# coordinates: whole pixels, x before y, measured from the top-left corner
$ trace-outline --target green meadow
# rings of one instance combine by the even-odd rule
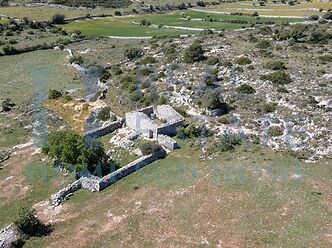
[[[266,17],[260,18],[249,16],[237,16],[213,13],[207,13],[190,10],[189,11],[181,12],[180,11],[166,14],[155,14],[135,16],[113,17],[101,18],[77,21],[61,26],[68,31],[80,30],[84,35],[91,36],[136,36],[140,37],[153,36],[165,36],[195,34],[199,32],[195,30],[184,30],[164,28],[155,28],[147,26],[142,26],[135,23],[145,20],[149,21],[151,24],[167,26],[205,29],[226,30],[232,30],[250,27],[249,24],[222,22],[213,22],[206,20],[198,20],[201,19],[210,18],[228,21],[237,21],[235,20],[255,22],[255,21],[266,22],[273,21],[279,23],[290,21],[303,21],[303,18],[296,18],[292,19],[286,18],[272,18]],[[191,20],[187,20],[184,16],[190,16]]]

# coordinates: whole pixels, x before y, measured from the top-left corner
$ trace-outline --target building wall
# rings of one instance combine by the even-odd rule
[[[87,132],[85,133],[84,134],[85,137],[93,138],[97,138],[108,134],[113,132],[119,128],[123,127],[122,126],[123,121],[122,120],[118,120],[118,121],[111,122],[111,123],[103,127],[98,128]]]

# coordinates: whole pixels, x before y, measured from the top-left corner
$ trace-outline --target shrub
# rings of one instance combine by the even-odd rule
[[[217,90],[210,90],[204,93],[202,101],[204,106],[209,109],[211,110],[218,109],[225,109],[225,112],[228,112],[228,106],[226,102],[224,102],[223,98],[219,91]]]
[[[17,52],[18,52],[16,48],[10,45],[4,45],[2,48],[4,54],[6,55],[10,55],[17,54]]]
[[[218,63],[219,63],[219,59],[218,58],[213,56],[214,57],[209,57],[206,61],[207,64],[210,65],[214,65]]]
[[[271,47],[271,42],[267,40],[262,40],[258,42],[256,46],[258,48],[262,49],[266,49],[270,47]]]
[[[280,127],[271,127],[268,132],[269,136],[272,137],[277,137],[283,135],[283,129]]]
[[[260,111],[261,111],[265,113],[271,113],[275,111],[277,106],[276,104],[270,103],[265,103],[267,104],[262,104],[260,107]]]
[[[141,69],[140,72],[142,76],[149,76],[152,72],[149,68],[145,67]]]
[[[265,75],[263,75],[262,74],[261,79],[271,81],[272,83],[277,85],[290,84],[292,81],[291,77],[286,73],[283,71],[278,71]]]
[[[241,145],[242,144],[242,140],[240,136],[235,134],[229,134],[225,133],[222,137],[220,143],[220,148],[222,152],[234,150],[237,145]]]
[[[190,47],[185,50],[184,58],[184,62],[187,63],[192,63],[202,61],[206,59],[204,55],[204,51],[202,47],[198,42],[194,42]]]
[[[324,14],[322,18],[326,20],[332,20],[332,11],[328,11],[325,15]]]
[[[240,57],[242,58],[238,58],[236,61],[237,64],[242,65],[247,65],[252,63],[252,62],[249,58],[245,57]]]
[[[62,130],[60,131],[56,131],[49,134],[47,142],[42,146],[42,152],[52,158],[56,157],[63,163],[65,168],[71,171],[79,173],[86,169],[93,173],[99,165],[103,171],[106,164],[107,157],[104,149],[102,144],[98,140],[92,139],[86,139],[72,131],[68,130]]]
[[[110,119],[111,115],[110,117],[110,113],[111,109],[109,107],[105,107],[101,109],[97,116],[97,119],[102,121],[106,121]]]
[[[121,75],[123,72],[120,65],[113,65],[111,69],[114,75]]]
[[[260,27],[258,30],[258,33],[264,35],[270,35],[272,34],[272,30],[271,27],[267,26],[262,26],[264,27]]]
[[[319,59],[321,62],[325,63],[332,62],[332,55],[322,55],[324,56],[320,56]]]
[[[57,99],[62,97],[62,93],[60,91],[56,90],[49,90],[48,95],[48,99]]]
[[[236,90],[238,93],[247,94],[252,94],[256,93],[256,90],[251,86],[247,84],[243,84],[236,89]]]
[[[2,111],[5,112],[11,111],[12,107],[16,105],[11,101],[11,99],[9,98],[7,98],[1,101],[2,100],[0,100]]]
[[[19,213],[16,219],[14,220],[14,224],[17,228],[21,235],[22,235],[26,238],[35,237],[40,237],[49,234],[51,231],[51,226],[47,226],[42,223],[35,215],[36,215],[36,211],[34,209],[30,209],[26,207],[22,207],[21,209],[20,207]]]
[[[315,21],[319,20],[319,16],[317,15],[312,15],[308,17],[308,20],[311,21]]]
[[[126,49],[124,53],[125,57],[126,57],[131,60],[137,59],[142,57],[143,55],[143,51],[141,49],[135,48],[128,48],[130,49]]]
[[[139,60],[139,64],[144,64],[142,65],[148,64],[152,64],[157,63],[157,61],[154,57],[150,56],[148,56],[144,58],[140,61]]]
[[[84,63],[84,61],[83,57],[79,55],[80,56],[74,56],[69,59],[69,62],[72,64],[76,64],[80,65]]]
[[[54,24],[64,24],[65,22],[65,16],[62,14],[54,14],[52,17],[51,22]]]
[[[156,152],[161,149],[162,149],[161,146],[156,143],[152,142],[148,142],[150,143],[143,143],[140,147],[141,151],[144,156],[152,154]]]
[[[271,70],[282,70],[287,69],[285,63],[281,61],[270,61],[266,63],[264,67],[265,68]]]

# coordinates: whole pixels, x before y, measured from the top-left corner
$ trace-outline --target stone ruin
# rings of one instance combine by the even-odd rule
[[[177,142],[171,137],[177,133],[177,128],[184,125],[184,117],[181,115],[169,105],[159,105],[155,107],[152,106],[133,112],[126,113],[126,126],[136,132],[135,136],[142,135],[147,138],[153,138],[162,148],[150,155],[143,156],[121,168],[101,178],[92,175],[83,177],[51,196],[51,203],[56,206],[60,204],[69,196],[79,189],[84,188],[89,190],[92,192],[97,192],[104,189],[124,177],[159,159],[163,158],[167,155],[165,149],[170,150],[178,148]],[[114,131],[122,126],[122,119],[114,122],[108,126],[85,133],[85,136],[92,137],[98,137]]]
[[[178,127],[184,126],[184,117],[181,115],[173,108],[169,105],[158,105],[156,106],[152,106],[133,112],[126,113],[126,126],[147,138],[156,140],[158,143],[166,148],[173,150],[173,149],[177,148],[176,141],[170,137],[176,135]]]

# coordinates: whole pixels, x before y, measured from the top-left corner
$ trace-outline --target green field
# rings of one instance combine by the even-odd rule
[[[193,20],[187,20],[182,17],[180,11],[167,14],[157,14],[134,16],[116,17],[100,18],[92,20],[87,20],[77,21],[61,26],[69,31],[78,30],[82,31],[83,34],[90,36],[129,36],[127,37],[137,36],[141,37],[148,36],[161,36],[168,35],[191,34],[199,33],[195,31],[168,29],[164,29],[142,26],[132,23],[135,22],[139,22],[144,19],[150,21],[152,24],[179,27],[207,29],[208,28],[218,30],[229,30],[245,28],[250,26],[249,24],[245,24],[224,22],[213,22],[202,20],[198,20],[196,19],[212,18],[222,20],[239,20],[255,22],[258,18],[249,16],[234,16],[222,14],[213,14],[190,10],[185,12],[185,14],[190,16]],[[300,18],[291,19],[287,18],[259,18],[259,21],[265,22],[270,21],[280,22],[293,21],[304,21]]]
[[[30,239],[26,247],[49,247],[56,241],[58,246],[65,247],[72,243],[84,242],[85,247],[207,247],[201,243],[207,240],[212,247],[218,247],[218,244],[232,244],[236,247],[329,247],[327,226],[329,221],[328,198],[331,185],[331,172],[328,165],[322,162],[314,166],[302,163],[287,155],[277,154],[254,147],[245,150],[239,149],[231,153],[226,152],[217,160],[199,161],[200,150],[193,150],[193,145],[187,144],[181,149],[173,152],[165,159],[158,161],[125,178],[101,192],[93,193],[83,190],[76,192],[70,200],[64,203],[64,211],[51,219],[56,219],[55,230],[51,235],[41,239]],[[71,230],[76,230],[74,236]]]
[[[203,11],[211,11],[227,13],[238,12],[249,14],[258,11],[259,15],[268,16],[273,16],[288,17],[293,16],[306,17],[312,15],[316,15],[321,16],[325,13],[318,10],[321,9],[326,10],[332,9],[332,2],[321,2],[317,1],[313,2],[302,2],[299,4],[291,6],[287,4],[274,4],[270,2],[264,6],[260,6],[258,1],[245,1],[247,2],[224,3],[217,6],[213,6],[207,9],[200,9]]]

